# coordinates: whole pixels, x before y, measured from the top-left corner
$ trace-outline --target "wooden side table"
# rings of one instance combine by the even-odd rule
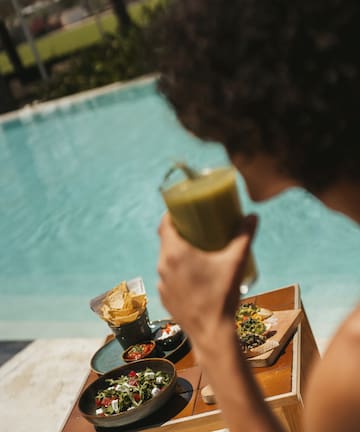
[[[301,422],[303,403],[302,397],[305,383],[308,375],[311,363],[319,354],[305,311],[302,304],[298,285],[292,285],[245,299],[254,302],[261,306],[274,310],[303,309],[303,318],[294,335],[286,346],[275,363],[271,366],[259,368],[253,368],[254,375],[263,391],[265,399],[279,418],[287,430],[293,432],[303,431]],[[218,430],[226,427],[217,405],[208,405],[203,402],[200,391],[207,383],[191,351],[175,363],[179,379],[177,389],[174,395],[166,405],[158,412],[136,424],[114,429],[98,429],[99,431],[116,432],[130,431],[167,432],[206,432]],[[87,422],[81,415],[77,407],[78,397],[61,432],[94,432],[94,426]],[[83,387],[87,387],[98,376],[91,371]]]

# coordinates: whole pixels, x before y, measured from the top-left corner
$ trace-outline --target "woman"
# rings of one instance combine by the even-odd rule
[[[216,140],[223,144],[232,162],[244,178],[251,198],[256,201],[266,200],[292,186],[303,186],[329,207],[360,223],[360,136],[358,124],[360,109],[360,59],[357,43],[360,39],[360,2],[356,0],[306,0],[290,2],[286,0],[182,0],[172,2],[160,29],[164,42],[160,50],[160,89],[175,110],[179,119],[188,130],[204,140]],[[249,216],[239,228],[239,234],[226,248],[218,252],[206,253],[191,246],[179,236],[166,214],[159,228],[161,247],[158,269],[160,278],[158,286],[163,304],[189,335],[200,364],[207,375],[230,431],[282,431],[282,427],[269,409],[244,359],[238,343],[233,323],[244,266],[256,225],[256,216]],[[315,365],[307,386],[304,414],[305,431],[360,431],[360,380],[356,379],[360,360],[360,309],[358,305],[342,324],[320,363]]]

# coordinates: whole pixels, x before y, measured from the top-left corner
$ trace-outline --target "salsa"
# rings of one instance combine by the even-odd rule
[[[154,347],[154,343],[148,342],[150,343],[141,343],[134,345],[126,352],[124,357],[128,360],[138,360],[145,357],[152,351]]]

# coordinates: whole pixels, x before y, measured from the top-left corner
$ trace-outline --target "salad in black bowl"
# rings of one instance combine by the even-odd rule
[[[175,391],[177,377],[175,365],[167,359],[153,358],[135,361],[114,369],[100,377],[86,388],[80,397],[78,404],[79,411],[85,419],[96,426],[107,428],[112,427],[118,427],[136,422],[151,414],[163,406]]]

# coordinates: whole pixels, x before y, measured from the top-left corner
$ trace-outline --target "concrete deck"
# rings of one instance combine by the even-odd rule
[[[0,408],[1,432],[56,432],[60,430],[88,373],[90,360],[95,351],[100,347],[103,339],[40,339],[31,343],[0,367]]]

